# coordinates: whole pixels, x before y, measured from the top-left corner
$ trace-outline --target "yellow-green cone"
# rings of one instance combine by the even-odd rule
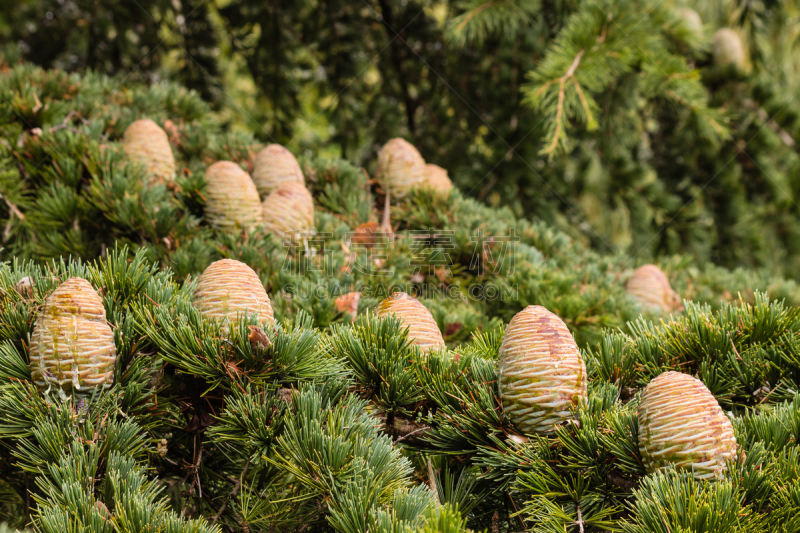
[[[554,430],[556,425],[569,419],[571,412],[587,394],[587,382],[585,366],[578,348],[568,328],[560,318],[541,306],[529,306],[515,315],[507,327],[499,352],[499,390],[504,410],[516,427],[526,434],[545,434]]]
[[[434,164],[426,164],[426,181],[424,186],[443,194],[449,193],[453,186],[446,170],[439,166]]]
[[[102,299],[87,280],[75,277],[64,281],[46,300],[44,306],[35,323],[30,343],[30,364],[33,380],[39,387],[46,388],[53,387],[76,392],[87,392],[98,386],[109,387],[114,383],[114,367],[116,359],[116,349],[113,333],[107,321]]]
[[[219,161],[210,166],[206,171],[205,176],[207,181],[205,215],[207,220],[212,227],[223,230],[237,232],[243,229],[249,230],[263,222],[261,205],[258,193],[254,184],[249,175],[233,162],[227,161]]]
[[[703,33],[703,23],[699,14],[691,8],[686,7],[679,10],[679,15],[685,26],[698,37],[702,37]]]
[[[273,311],[270,300],[257,274],[247,265],[239,261],[228,259],[213,262],[202,274],[199,278],[194,293],[193,305],[204,317],[220,320],[234,320],[239,316],[251,315],[256,314],[260,322],[272,323],[274,319]]]
[[[424,185],[427,178],[427,173],[424,160],[415,147],[403,139],[395,138],[387,142],[378,153],[378,167],[375,177],[385,191],[390,193],[392,197],[401,198],[408,194],[411,189]]]
[[[294,238],[299,234],[306,233],[314,226],[314,206],[312,196],[303,184],[291,180],[280,185],[263,201],[262,206],[264,225],[269,231],[279,236],[292,237],[293,241],[300,240]]]
[[[129,160],[142,165],[147,169],[151,176],[166,181],[172,181],[175,177],[175,163],[167,135],[164,130],[151,120],[147,119],[134,121],[126,130],[123,137],[123,149],[126,156]]]
[[[401,322],[403,327],[408,327],[408,335],[410,340],[420,347],[422,351],[427,353],[432,349],[437,349],[445,347],[444,340],[436,322],[428,309],[416,299],[403,292],[396,292],[385,299],[378,305],[375,312],[378,317],[384,317],[395,315]]]
[[[294,155],[286,148],[277,144],[270,144],[258,153],[252,175],[253,180],[261,197],[265,197],[274,191],[277,187],[286,182],[292,181],[305,185],[303,173]]]
[[[642,266],[635,270],[626,285],[626,291],[645,309],[652,312],[670,312],[680,309],[682,305],[681,297],[672,288],[666,275],[655,265],[649,264]]]
[[[722,28],[713,35],[713,52],[714,62],[717,66],[724,67],[732,66],[742,70],[746,69],[747,63],[747,56],[741,38],[737,32],[729,28]]]
[[[726,461],[734,456],[737,446],[731,422],[722,410],[714,397],[702,382],[689,375],[670,371],[661,374],[649,383],[642,394],[638,412],[639,422],[639,448],[648,473],[671,467],[694,471],[694,477],[698,479],[715,479],[723,475],[726,469]]]

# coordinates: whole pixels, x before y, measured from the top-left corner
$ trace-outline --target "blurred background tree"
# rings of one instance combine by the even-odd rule
[[[800,160],[800,108],[795,98],[800,90],[800,5],[795,1],[698,0],[694,2],[542,0],[447,1],[385,0],[302,0],[263,2],[215,0],[22,0],[0,6],[0,36],[7,56],[69,70],[90,69],[119,76],[120,81],[172,79],[200,92],[227,126],[253,132],[261,140],[284,144],[299,155],[343,156],[372,171],[377,147],[393,136],[411,139],[428,161],[444,166],[465,193],[495,205],[509,205],[517,214],[552,222],[602,251],[646,257],[679,252],[724,265],[764,266],[793,277],[800,266]],[[746,52],[739,67],[724,66],[714,58],[714,33],[722,27],[734,28]]]

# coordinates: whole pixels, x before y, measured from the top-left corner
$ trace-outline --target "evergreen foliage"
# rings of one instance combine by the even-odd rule
[[[567,531],[795,531],[800,502],[796,497],[800,431],[797,344],[800,322],[797,309],[757,293],[753,304],[728,304],[713,312],[709,306],[689,303],[685,314],[659,325],[643,318],[630,325],[630,334],[605,332],[598,343],[584,352],[591,376],[589,397],[574,414],[574,423],[558,428],[551,437],[522,437],[504,415],[496,393],[496,358],[503,332],[498,328],[478,334],[456,351],[434,351],[424,358],[395,320],[367,316],[320,331],[304,313],[268,332],[268,348],[248,342],[254,317],[243,317],[226,327],[202,318],[191,307],[191,281],[177,284],[172,273],[148,263],[144,249],[131,258],[121,248],[94,262],[8,263],[0,271],[2,346],[0,353],[0,429],[5,446],[2,485],[9,498],[7,518],[43,531],[139,531],[147,524],[170,531],[333,529],[339,531],[461,530],[472,529]],[[653,376],[670,369],[693,373],[730,409],[742,454],[731,464],[725,481],[701,482],[674,472],[646,476],[638,449],[637,392]],[[84,398],[65,398],[33,386],[27,366],[27,340],[44,298],[62,279],[81,275],[102,291],[120,356],[116,386]],[[15,289],[24,276],[33,280],[34,293],[26,297]]]
[[[466,531],[739,531],[800,531],[800,311],[800,291],[794,282],[764,271],[706,265],[689,257],[665,256],[660,263],[685,301],[685,312],[668,317],[646,314],[625,294],[625,283],[638,259],[597,251],[549,222],[521,218],[510,208],[489,207],[456,190],[447,195],[418,190],[392,208],[393,236],[361,232],[377,226],[382,193],[358,165],[342,160],[308,156],[301,161],[315,204],[315,232],[301,248],[258,228],[238,234],[213,229],[205,218],[205,168],[226,158],[249,170],[260,145],[251,135],[228,130],[198,94],[168,83],[122,88],[123,80],[94,74],[79,75],[6,64],[0,82],[0,216],[6,261],[0,268],[0,517],[12,526],[45,531]],[[504,414],[497,390],[497,358],[505,324],[525,305],[543,305],[563,319],[580,345],[590,378],[588,398],[577,406],[570,421],[547,436],[521,435]],[[741,451],[722,480],[708,483],[674,471],[647,475],[639,452],[637,406],[640,389],[667,369],[689,373],[701,379],[732,418]],[[49,293],[73,275],[87,279],[102,297],[118,353],[114,386],[80,398],[35,388],[28,365],[31,332]],[[191,303],[196,278],[212,260],[236,258],[254,269],[269,292],[277,322],[267,327],[248,315],[227,323],[203,318]],[[167,130],[178,170],[175,186],[150,180],[142,168],[125,160],[120,143],[126,125],[146,115]],[[441,329],[448,347],[422,354],[396,319],[372,317],[371,308],[395,289],[419,293]],[[465,4],[471,11],[449,31],[468,31],[464,44],[537,20],[531,3],[503,3],[503,13]],[[682,38],[669,13],[657,7],[642,30],[667,65]],[[616,82],[646,90],[654,67],[629,48]],[[566,118],[581,123],[577,86],[586,84],[585,97],[600,98],[605,88],[574,73]],[[601,4],[582,4],[564,31],[589,28]],[[557,73],[580,36],[562,32],[563,43],[546,61]],[[679,105],[677,114],[702,126],[715,116],[712,108]],[[359,290],[358,317],[336,306],[337,295]],[[700,80],[691,76],[671,90],[700,95]],[[497,19],[477,21],[485,10]]]
[[[21,0],[0,8],[0,37],[6,45],[7,64],[18,56],[45,67],[79,68],[117,75],[120,83],[174,78],[211,101],[226,123],[254,132],[260,141],[286,144],[295,154],[337,156],[373,170],[375,152],[389,137],[407,136],[428,161],[443,166],[468,195],[513,207],[515,215],[540,218],[603,251],[621,252],[644,258],[683,252],[703,264],[758,267],[789,275],[797,271],[800,242],[797,235],[798,115],[797,2],[601,0],[542,1],[538,0],[460,1],[379,0],[375,1],[305,0],[269,5],[215,1],[111,1],[94,8],[81,1]],[[726,27],[742,40],[745,69],[729,68],[715,64],[712,35]],[[686,16],[686,7],[694,9],[701,21]]]

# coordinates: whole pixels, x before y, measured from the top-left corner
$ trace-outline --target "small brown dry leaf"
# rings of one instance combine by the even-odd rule
[[[257,352],[263,352],[269,349],[271,345],[271,343],[265,332],[257,326],[249,325],[250,333],[248,336],[249,341],[253,350]]]
[[[351,321],[356,319],[358,309],[358,305],[360,298],[360,292],[351,292],[340,296],[336,299],[335,303],[337,311],[350,314],[352,316]]]

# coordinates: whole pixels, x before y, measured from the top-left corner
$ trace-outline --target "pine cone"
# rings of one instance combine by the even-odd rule
[[[281,184],[290,181],[296,182],[305,185],[303,173],[294,155],[286,148],[277,144],[270,144],[258,153],[252,175],[255,184],[261,197],[265,197],[271,193]]]
[[[644,390],[638,410],[639,424],[639,448],[648,473],[672,466],[693,471],[696,479],[716,479],[726,471],[726,461],[734,456],[737,446],[731,422],[724,413],[716,400],[702,382],[686,374],[670,371],[661,374],[650,382]]]
[[[686,7],[681,9],[680,9],[678,13],[685,26],[694,34],[698,37],[702,37],[703,33],[703,22],[699,14],[691,8]]]
[[[375,177],[386,192],[397,198],[402,198],[413,188],[423,185],[426,181],[427,174],[424,160],[415,147],[403,139],[397,137],[387,142],[378,153],[378,167]]]
[[[715,64],[721,67],[727,67],[732,66],[741,69],[745,68],[747,59],[743,44],[740,35],[733,30],[728,28],[724,28],[717,31],[713,36],[713,55]]]
[[[649,264],[642,266],[635,270],[626,285],[626,291],[639,302],[642,307],[649,311],[662,312],[670,312],[680,310],[682,306],[681,297],[671,288],[668,278],[657,266]]]
[[[507,327],[499,352],[499,389],[504,409],[515,426],[525,433],[545,434],[554,430],[556,425],[569,419],[572,408],[578,405],[580,399],[587,397],[587,382],[585,366],[577,346],[568,328],[560,318],[541,306],[529,306],[515,315]]]
[[[205,176],[208,183],[206,190],[206,204],[205,209],[206,217],[211,226],[217,229],[229,231],[239,231],[252,228],[263,223],[262,212],[259,196],[255,186],[249,175],[233,162],[225,161],[219,161],[210,166],[206,171]]]
[[[283,183],[270,194],[262,203],[264,224],[269,231],[280,236],[285,235],[294,237],[300,233],[307,233],[314,225],[314,208],[312,196],[303,184],[292,181]]]
[[[109,387],[114,383],[114,367],[116,359],[116,349],[113,332],[106,320],[106,315],[102,300],[87,280],[75,277],[63,282],[47,299],[35,323],[30,343],[30,367],[34,382],[41,388],[55,386],[65,390],[86,391],[98,386]]]
[[[247,265],[239,261],[228,259],[224,259],[215,262],[205,269],[199,278],[194,293],[193,305],[204,317],[222,320],[235,320],[237,315],[256,314],[259,321],[271,323],[275,320],[270,300],[257,274]]]
[[[376,307],[376,314],[379,318],[394,315],[401,321],[403,327],[408,327],[408,335],[410,340],[421,348],[423,352],[428,352],[433,348],[443,348],[445,344],[437,324],[433,317],[426,307],[416,299],[403,292],[396,292],[385,299]]]
[[[134,121],[126,130],[123,137],[123,150],[129,160],[144,165],[152,176],[165,181],[173,181],[175,177],[175,163],[167,135],[164,130],[151,120],[147,119]]]
[[[453,186],[446,170],[439,166],[434,164],[426,164],[426,175],[427,177],[425,185],[433,190],[443,194],[449,193]]]

